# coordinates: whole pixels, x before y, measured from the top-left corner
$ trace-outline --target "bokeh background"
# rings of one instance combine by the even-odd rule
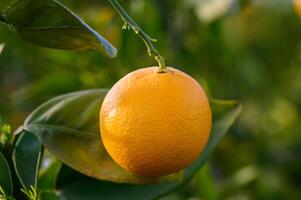
[[[174,66],[191,75],[201,83],[211,97],[225,99],[239,99],[245,106],[240,118],[212,155],[204,168],[200,170],[189,184],[182,189],[162,198],[162,200],[203,199],[209,200],[222,199],[236,200],[261,199],[300,199],[301,193],[301,2],[298,10],[297,3],[291,0],[139,0],[120,0],[120,2],[144,30],[159,41],[156,45],[170,66]],[[96,52],[75,52],[47,49],[33,46],[16,37],[4,26],[0,25],[0,43],[5,43],[5,47],[0,57],[0,113],[6,122],[17,128],[32,110],[46,100],[57,95],[74,91],[93,88],[110,88],[116,81],[129,72],[139,68],[154,65],[154,60],[147,55],[143,42],[131,31],[121,30],[122,22],[107,1],[91,0],[81,1],[61,0],[120,50],[117,58],[111,59]]]

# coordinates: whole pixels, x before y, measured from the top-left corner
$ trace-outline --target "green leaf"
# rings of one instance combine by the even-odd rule
[[[92,177],[102,180],[106,180],[123,183],[133,183],[137,184],[179,180],[181,177],[181,173],[174,174],[158,178],[144,177],[132,174],[126,171],[113,161],[106,151],[102,143],[99,131],[99,111],[103,100],[108,90],[89,90],[86,91],[68,94],[53,99],[47,102],[33,112],[26,120],[24,125],[24,129],[37,135],[44,146],[53,154],[66,164],[86,175]]]
[[[103,99],[106,94],[107,90],[89,90],[70,94],[57,97],[47,102],[34,111],[28,118],[24,124],[25,129],[36,134],[51,153],[57,156],[65,163],[77,170],[89,176],[100,179],[126,183],[139,183],[154,182],[154,184],[141,185],[121,184],[99,181],[94,179],[80,180],[62,188],[59,192],[64,198],[72,200],[83,199],[87,199],[91,200],[96,199],[152,199],[163,195],[187,183],[197,170],[202,167],[207,157],[221,140],[224,135],[237,118],[241,111],[241,105],[235,101],[228,101],[212,100],[211,104],[214,118],[211,137],[205,150],[198,160],[184,171],[184,176],[182,181],[167,182],[161,182],[164,180],[149,180],[127,173],[110,158],[102,145],[99,131],[98,113]]]
[[[21,183],[23,188],[26,190],[30,190],[32,186],[33,187],[36,188],[37,184],[37,180],[40,162],[41,156],[41,144],[36,136],[31,133],[23,131],[23,132],[17,140],[15,148],[13,152],[13,161],[15,170],[18,177]]]
[[[0,153],[0,185],[4,191],[5,192],[10,195],[12,194],[13,187],[12,182],[11,172],[7,161],[1,152]]]
[[[56,186],[57,179],[62,165],[62,163],[56,159],[49,156],[45,156],[45,154],[44,154],[42,162],[42,169],[40,169],[40,173],[38,181],[38,189],[39,191],[46,190],[55,190]],[[45,167],[43,165],[49,165]]]
[[[58,200],[58,193],[57,195],[56,191],[52,190],[45,190],[47,191],[43,191],[39,194],[39,198],[37,199],[42,200]]]
[[[9,26],[10,29],[25,40],[39,46],[58,49],[73,50],[94,50],[101,51],[105,50],[108,56],[113,57],[117,56],[117,49],[88,25],[79,17],[59,2],[55,0],[0,0],[0,20]]]
[[[79,180],[84,180],[88,178],[90,178],[89,177],[71,168],[65,164],[62,164],[62,166],[59,173],[56,184],[57,189],[58,188],[62,188],[63,186],[70,185],[70,184]]]
[[[196,162],[185,170],[185,174],[183,180],[179,182],[163,182],[155,184],[139,185],[122,184],[110,183],[112,182],[97,181],[92,179],[86,180],[79,180],[69,185],[63,186],[58,193],[66,200],[96,200],[100,199],[123,200],[148,200],[157,198],[165,195],[185,185],[191,178],[204,164],[205,160],[218,144],[222,138],[240,114],[242,107],[237,101],[228,101],[212,100],[211,103],[214,119],[212,133],[209,141],[204,152]]]

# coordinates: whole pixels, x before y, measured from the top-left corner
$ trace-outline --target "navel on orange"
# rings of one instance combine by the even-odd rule
[[[176,69],[168,67],[166,73],[158,73],[158,67],[148,67],[130,73],[117,82],[109,92],[105,98],[100,113],[100,124],[102,141],[106,149],[112,158],[127,171],[144,176],[161,176],[176,172],[188,166],[199,157],[207,143],[210,133],[212,121],[210,106],[207,97],[202,88],[193,78],[182,72]]]

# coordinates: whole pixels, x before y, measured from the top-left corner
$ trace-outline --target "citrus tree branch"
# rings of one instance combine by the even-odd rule
[[[130,28],[142,39],[146,46],[149,55],[154,57],[157,61],[158,62],[160,71],[162,72],[164,71],[166,67],[164,59],[155,47],[153,43],[157,41],[156,40],[151,38],[151,37],[144,32],[137,24],[127,13],[118,2],[117,0],[109,0],[109,1],[117,12],[118,12],[122,19],[124,23],[124,28]]]

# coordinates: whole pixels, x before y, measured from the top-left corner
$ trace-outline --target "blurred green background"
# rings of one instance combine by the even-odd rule
[[[244,110],[239,120],[230,131],[203,168],[186,187],[163,198],[161,200],[204,199],[208,200],[221,199],[237,200],[260,199],[300,199],[301,195],[301,48],[301,9],[298,17],[296,6],[292,0],[139,0],[119,1],[145,31],[158,40],[157,47],[166,58],[167,63],[191,75],[201,83],[211,97],[225,99],[239,99],[244,105]],[[143,42],[131,31],[121,30],[122,22],[107,1],[91,0],[83,1],[63,0],[63,2],[78,14],[119,49],[119,55],[114,60],[95,52],[75,52],[38,48],[27,43],[14,36],[4,25],[0,26],[0,43],[5,43],[5,47],[0,57],[0,113],[6,122],[17,128],[31,111],[46,100],[60,94],[90,88],[109,88],[123,76],[129,72],[142,67],[147,67],[155,64],[154,60],[147,55]]]

